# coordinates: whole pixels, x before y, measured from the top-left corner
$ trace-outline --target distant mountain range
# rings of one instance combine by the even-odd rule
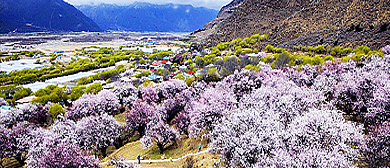
[[[0,33],[19,32],[17,33],[30,32],[42,32],[40,31],[64,32],[75,31],[73,32],[84,31],[102,31],[99,27],[94,21],[87,17],[73,6],[62,0],[0,0]]]
[[[216,18],[204,26],[203,30],[193,33],[197,36],[203,38],[203,42],[211,46],[222,41],[231,41],[231,39],[249,37],[255,34],[268,34],[268,40],[262,46],[269,44],[277,46],[290,48],[295,45],[310,45],[314,46],[319,45],[339,45],[351,47],[355,47],[359,45],[365,45],[377,49],[390,44],[390,4],[389,0],[287,0],[234,0],[222,9]]]
[[[216,17],[218,12],[217,10],[209,9],[201,7],[200,8],[196,8],[190,5],[177,5],[171,4],[159,5],[137,2],[128,6],[122,6],[103,4],[95,6],[91,6],[85,5],[81,6],[77,6],[78,9],[97,23],[103,30],[126,31],[132,31],[143,32],[147,31],[164,32],[190,32],[201,28],[209,21]]]

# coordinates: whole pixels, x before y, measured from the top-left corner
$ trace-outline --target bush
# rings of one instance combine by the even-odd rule
[[[302,45],[298,45],[298,50],[302,51],[306,51],[306,47]]]
[[[183,74],[178,74],[176,77],[176,79],[185,80],[185,78]]]
[[[290,54],[288,52],[284,52],[280,54],[279,54],[277,58],[273,64],[274,64],[275,68],[279,69],[285,67],[290,61]]]
[[[56,119],[58,115],[64,115],[65,113],[65,112],[63,108],[60,104],[56,103],[51,106],[50,107],[48,112],[51,114],[53,119]]]
[[[308,46],[307,49],[309,52],[313,52],[314,50],[313,46]]]
[[[334,58],[333,57],[329,55],[330,56],[325,56],[324,58],[324,62],[327,61],[334,61]]]
[[[221,55],[221,51],[218,49],[216,49],[212,51],[211,54],[213,54],[219,56]]]
[[[253,52],[252,49],[248,48],[247,47],[244,51],[245,54],[248,54]]]
[[[87,93],[90,93],[91,95],[91,93],[95,94],[99,93],[102,89],[103,90],[102,84],[100,83],[95,83],[91,85],[85,89],[86,94]]]
[[[345,63],[351,61],[349,60],[353,58],[352,57],[346,56],[347,57],[343,57],[342,56],[341,61]]]
[[[25,97],[29,96],[32,92],[30,88],[22,88],[13,95],[13,100],[15,101]]]
[[[236,51],[236,55],[238,55],[242,54],[243,50],[242,52],[242,47],[241,46],[237,46],[235,49]]]
[[[76,87],[72,87],[71,92],[70,96],[69,94],[71,100],[74,101],[80,98],[85,92],[86,87],[84,86],[74,86]]]
[[[153,82],[149,80],[145,80],[142,84],[142,86],[147,87],[152,85],[153,83]]]
[[[274,51],[274,47],[270,45],[267,45],[265,48],[266,51],[269,52],[273,52]]]
[[[83,77],[79,79],[77,84],[78,86],[83,85],[85,85],[92,82],[94,80],[89,77]]]
[[[352,51],[356,54],[363,54],[368,55],[368,53],[372,50],[370,48],[364,45],[360,46]]]
[[[324,46],[322,45],[318,45],[318,46],[314,48],[314,49],[316,53],[321,54],[325,52],[326,50]]]
[[[188,77],[185,81],[188,87],[189,86],[190,87],[195,80],[196,80],[194,76],[189,76],[191,77]]]
[[[220,80],[220,77],[216,68],[209,68],[207,74],[202,76],[202,80],[203,80],[208,83],[211,82],[216,82]]]
[[[351,52],[352,54],[352,49],[350,48],[344,48],[342,51],[342,55],[346,55],[345,56],[350,54]]]
[[[343,48],[339,46],[336,46],[332,48],[331,55],[336,56],[341,56],[342,52],[343,52]]]

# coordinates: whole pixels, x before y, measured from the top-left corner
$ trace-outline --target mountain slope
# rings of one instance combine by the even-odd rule
[[[146,3],[135,3],[128,6],[122,6],[103,4],[96,6],[87,6],[85,5],[76,7],[79,9],[86,15],[96,22],[103,30],[147,31],[168,32],[188,32],[196,30],[200,28],[205,24],[216,16],[218,11],[204,8],[196,8],[189,5],[175,5],[171,4],[161,5],[157,5]]]
[[[220,13],[230,13],[224,18],[218,15],[218,17],[206,25],[203,31],[195,33],[195,35],[202,36],[208,44],[215,44],[221,41],[229,41],[235,38],[240,38],[247,37],[254,34],[269,34],[269,44],[285,47],[290,47],[301,44],[306,45],[315,45],[324,44],[350,46],[360,45],[364,44],[374,48],[378,48],[390,43],[390,3],[386,0],[310,0],[282,0],[278,1],[270,0],[234,0],[232,3],[222,9]]]
[[[99,26],[81,12],[79,11],[73,6],[67,3],[62,0],[0,0],[0,33],[6,33],[14,31],[17,32],[25,32],[48,31],[100,31]]]

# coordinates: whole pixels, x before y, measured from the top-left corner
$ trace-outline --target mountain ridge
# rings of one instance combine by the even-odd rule
[[[2,0],[0,4],[0,19],[2,24],[0,26],[0,33],[4,33],[15,32],[20,33],[27,32],[52,31],[56,32],[81,31],[101,31],[100,27],[76,8],[70,4],[62,0],[33,0],[35,1],[27,0]]]
[[[194,7],[190,5],[179,5],[170,3],[170,4],[159,5],[142,2],[136,2],[130,5],[114,5],[110,4],[86,5],[77,6],[78,9],[97,23],[103,30],[128,31],[146,31],[169,32],[190,32],[203,27],[203,25],[215,17],[218,11],[201,7]]]

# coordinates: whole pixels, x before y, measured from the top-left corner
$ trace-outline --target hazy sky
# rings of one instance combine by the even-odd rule
[[[108,0],[110,1],[104,0],[64,0],[74,5],[96,5],[101,3],[105,3],[121,5],[126,5],[131,4],[136,1],[141,2],[146,2],[158,4],[165,4],[169,3],[178,4],[190,4],[196,7],[204,7],[214,9],[219,9],[233,0]]]

